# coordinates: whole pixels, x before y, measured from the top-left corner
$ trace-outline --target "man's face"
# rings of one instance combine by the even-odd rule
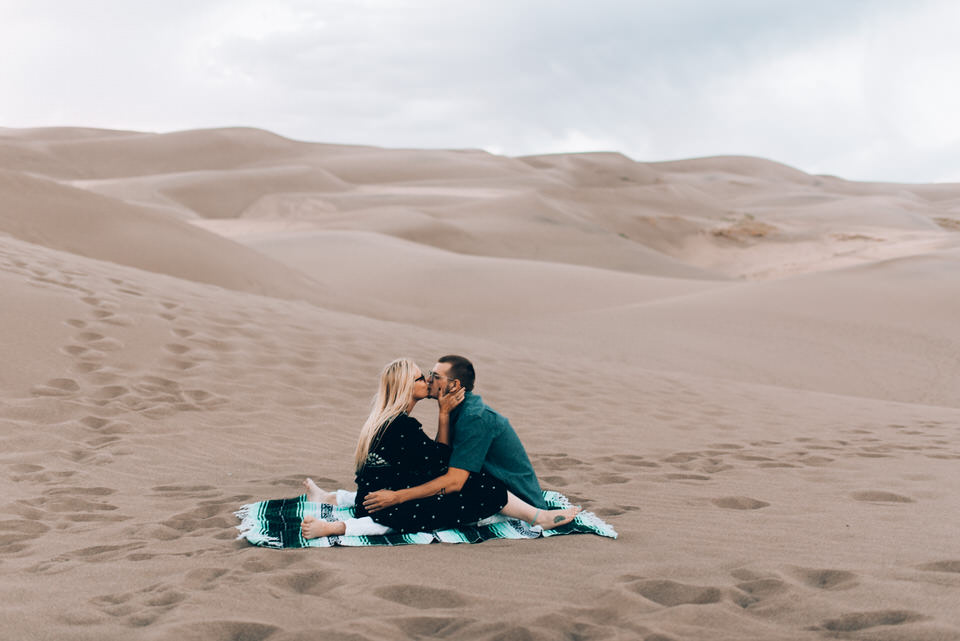
[[[436,363],[433,368],[429,380],[429,398],[437,398],[441,391],[449,392],[457,388],[457,383],[449,378],[451,366],[449,363]]]

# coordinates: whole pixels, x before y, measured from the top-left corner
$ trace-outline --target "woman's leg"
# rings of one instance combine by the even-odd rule
[[[339,506],[346,506],[355,505],[356,502],[357,492],[339,489],[335,492],[336,500],[335,504]]]
[[[544,530],[552,529],[572,521],[581,510],[580,507],[550,510],[539,509],[527,503],[512,493],[507,491],[507,503],[499,513],[506,516],[522,520],[533,526],[539,525]]]
[[[303,537],[307,539],[338,535],[355,536],[371,536],[392,533],[392,529],[376,522],[370,517],[352,518],[341,521],[325,521],[308,516],[303,519],[301,530]]]
[[[344,521],[336,521],[332,522],[314,518],[310,516],[305,516],[302,522],[301,529],[302,536],[306,539],[310,539],[345,534],[346,530],[346,525]]]
[[[323,503],[337,505],[338,496],[336,492],[328,492],[318,487],[312,479],[306,478],[303,483],[306,493],[308,502]]]
[[[388,534],[394,532],[391,528],[376,522],[370,516],[358,518],[345,519],[345,536],[370,536]]]

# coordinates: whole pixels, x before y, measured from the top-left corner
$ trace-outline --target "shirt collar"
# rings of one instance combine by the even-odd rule
[[[450,418],[451,426],[455,424],[464,407],[469,403],[472,403],[472,398],[480,398],[470,391],[466,391],[464,399],[460,404],[451,411]]]

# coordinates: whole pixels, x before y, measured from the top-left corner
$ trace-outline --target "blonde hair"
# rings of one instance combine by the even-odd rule
[[[374,398],[371,411],[360,432],[355,455],[355,467],[357,471],[361,470],[366,460],[372,445],[382,432],[397,416],[406,411],[413,397],[416,373],[420,368],[410,359],[402,358],[389,363],[381,372],[378,391]]]

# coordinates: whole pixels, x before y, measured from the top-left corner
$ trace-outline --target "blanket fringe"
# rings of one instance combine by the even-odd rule
[[[575,520],[596,530],[597,534],[615,539],[618,538],[618,534],[614,528],[595,514],[591,512],[583,511],[577,515]],[[554,505],[558,505],[562,510],[574,506],[565,495],[555,491],[544,491],[544,499]],[[543,536],[551,536],[550,531],[545,531]]]
[[[615,539],[618,539],[618,534],[612,526],[591,512],[581,512],[577,515],[576,520],[595,529],[599,535]]]
[[[240,520],[240,524],[234,527],[239,531],[237,539],[245,539],[252,544],[266,547],[281,548],[282,544],[279,537],[270,536],[265,533],[262,528],[262,523],[258,518],[260,503],[245,504],[233,514]]]

